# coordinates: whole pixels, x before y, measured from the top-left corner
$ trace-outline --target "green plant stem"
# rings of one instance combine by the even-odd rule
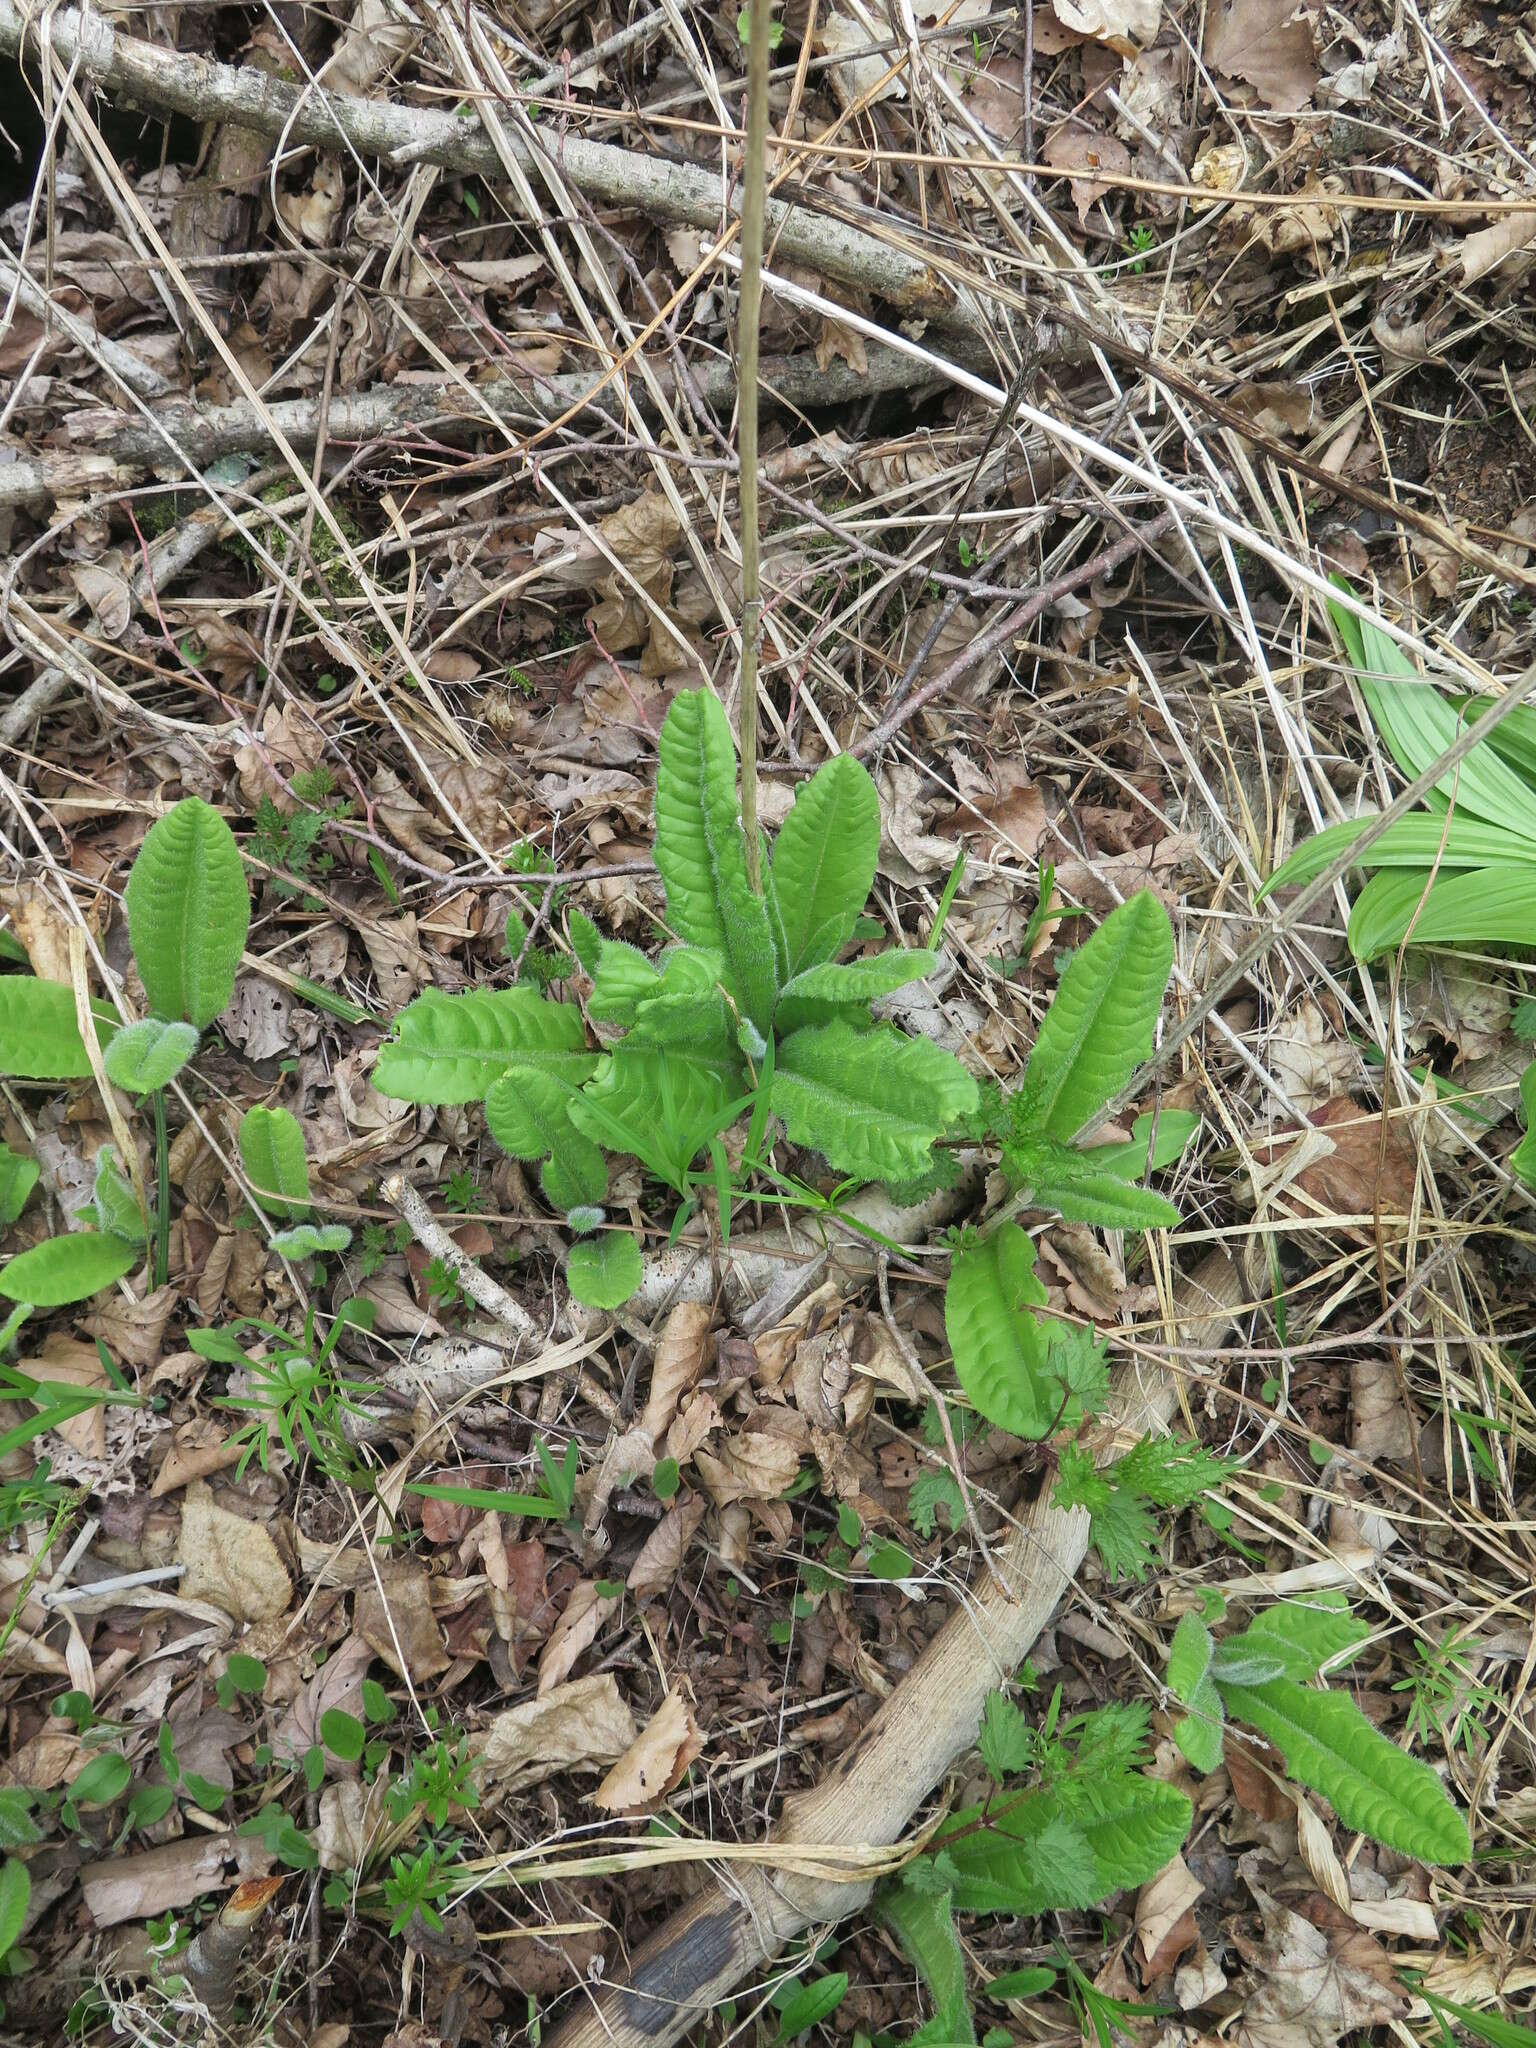
[[[770,34],[770,0],[749,0],[748,99],[743,184],[741,247],[742,263],[738,313],[740,547],[742,576],[739,742],[742,822],[745,835],[748,879],[755,894],[761,892],[757,788],[757,691],[762,622],[759,537],[758,455],[758,372]]]
[[[156,1230],[153,1280],[157,1289],[168,1282],[170,1211],[169,1146],[167,1123],[163,1088],[152,1091],[156,1152]]]

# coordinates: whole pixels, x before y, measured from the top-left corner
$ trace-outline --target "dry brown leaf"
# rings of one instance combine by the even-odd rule
[[[334,1650],[283,1711],[273,1731],[272,1744],[275,1755],[296,1762],[321,1740],[320,1723],[324,1713],[334,1708],[362,1717],[362,1684],[375,1653],[370,1645],[354,1634]],[[346,1776],[357,1776],[358,1765],[344,1771]],[[332,1758],[333,1774],[342,1767]]]
[[[354,1618],[357,1633],[400,1676],[419,1683],[442,1673],[452,1661],[444,1645],[440,1627],[432,1610],[426,1572],[417,1564],[397,1564],[381,1567],[379,1581],[362,1586],[357,1593]]]
[[[572,1588],[563,1611],[551,1631],[540,1658],[538,1692],[541,1698],[549,1694],[567,1678],[576,1661],[595,1639],[602,1624],[619,1605],[618,1599],[599,1597],[595,1581],[582,1581]]]
[[[1308,104],[1319,78],[1311,23],[1293,0],[1217,0],[1206,17],[1205,58],[1214,70],[1252,85],[1266,106],[1277,112],[1297,112]]]
[[[325,157],[317,165],[309,186],[304,192],[278,194],[277,209],[280,217],[297,238],[315,248],[325,247],[333,241],[345,195],[345,184],[339,162]]]
[[[102,1339],[116,1363],[147,1372],[158,1365],[162,1355],[164,1333],[170,1318],[180,1308],[180,1291],[169,1283],[136,1302],[118,1295],[108,1296],[82,1322],[89,1335]]]
[[[386,921],[370,922],[362,926],[361,934],[375,972],[381,997],[391,1011],[403,1006],[432,979],[431,964],[418,943],[417,921],[414,913],[405,913]]]
[[[706,1510],[706,1504],[701,1496],[688,1494],[679,1497],[651,1531],[629,1570],[625,1585],[641,1602],[666,1590],[672,1583]]]
[[[1536,209],[1523,209],[1503,215],[1487,227],[1469,234],[1449,255],[1461,262],[1463,285],[1472,285],[1504,263],[1510,267],[1500,282],[1514,283],[1536,260]],[[1510,258],[1519,256],[1518,263],[1509,262]]]
[[[115,1855],[81,1868],[80,1881],[86,1905],[97,1927],[111,1927],[129,1920],[146,1920],[189,1904],[269,1870],[274,1859],[258,1839],[229,1833],[210,1835],[195,1833],[135,1856]]]
[[[477,1775],[489,1785],[509,1790],[525,1788],[564,1770],[603,1768],[623,1754],[636,1739],[637,1727],[611,1673],[603,1673],[560,1685],[495,1717],[482,1736],[474,1739]]]
[[[700,1449],[695,1453],[694,1468],[718,1508],[746,1499],[775,1500],[793,1481],[798,1474],[802,1447],[783,1435],[764,1427],[740,1431],[722,1444],[718,1456]]]
[[[320,74],[320,80],[332,91],[365,97],[381,77],[413,49],[420,32],[389,0],[358,0],[349,23]]]
[[[250,740],[234,752],[241,793],[253,813],[265,797],[285,816],[296,810],[296,802],[288,786],[295,774],[313,769],[324,747],[324,731],[295,702],[286,699],[281,706],[269,706],[265,713],[260,741]]]
[[[62,911],[56,895],[37,882],[25,879],[0,888],[0,907],[9,913],[12,930],[26,951],[31,969],[40,979],[71,984],[70,934],[76,927],[75,919]],[[93,920],[88,921],[94,936],[99,936]]]
[[[77,567],[71,572],[78,594],[91,610],[94,624],[105,638],[116,641],[126,632],[132,617],[132,598],[129,584],[119,571],[103,563]]]
[[[1135,1929],[1142,1956],[1144,1979],[1149,1983],[1165,1973],[1200,1938],[1191,1909],[1206,1887],[1192,1874],[1180,1853],[1138,1890],[1135,1911]]]
[[[239,1620],[252,1622],[273,1619],[287,1611],[292,1587],[273,1538],[264,1527],[217,1505],[206,1482],[196,1480],[186,1492],[176,1555],[185,1568],[178,1590],[186,1599],[203,1599]]]
[[[18,1361],[19,1369],[40,1381],[52,1380],[87,1390],[105,1390],[110,1385],[96,1347],[56,1332],[46,1337],[39,1354]],[[106,1409],[98,1404],[55,1425],[55,1432],[69,1447],[83,1457],[102,1459],[106,1452]]]
[[[648,1394],[639,1425],[656,1444],[669,1428],[683,1396],[691,1391],[713,1360],[714,1347],[710,1329],[711,1309],[708,1303],[681,1303],[671,1310],[657,1343]]]
[[[1289,1787],[1297,1818],[1298,1847],[1307,1869],[1324,1894],[1344,1913],[1351,1911],[1349,1881],[1334,1848],[1328,1828],[1302,1792],[1294,1787]]]
[[[1161,13],[1161,0],[1051,0],[1052,11],[1065,27],[1084,36],[1118,45],[1124,42],[1150,44],[1157,36]]]
[[[868,106],[890,98],[905,97],[907,89],[900,69],[892,64],[890,53],[871,53],[871,44],[883,38],[883,28],[873,32],[853,16],[830,8],[818,20],[816,38],[824,55],[842,60],[828,66],[828,77],[838,98],[846,109],[858,104]]]
[[[1313,1127],[1326,1131],[1335,1146],[1331,1155],[1301,1170],[1296,1183],[1323,1208],[1334,1213],[1370,1217],[1379,1209],[1384,1216],[1406,1217],[1415,1192],[1415,1157],[1396,1122],[1388,1122],[1384,1136],[1381,1115],[1341,1094],[1323,1105],[1309,1120]]]
[[[366,1855],[384,1826],[386,1779],[381,1776],[366,1785],[359,1776],[339,1779],[324,1786],[320,1794],[317,1845],[321,1867],[329,1871],[363,1869]]]
[[[1327,1933],[1250,1883],[1264,1920],[1264,1939],[1257,1943],[1235,1931],[1233,1939],[1257,1979],[1234,2037],[1248,2048],[1332,2048],[1347,2033],[1404,2018],[1411,2002],[1397,1983],[1393,1959],[1373,1937],[1359,1928]]]
[[[203,1480],[238,1463],[243,1453],[241,1446],[228,1440],[227,1429],[205,1416],[192,1420],[178,1428],[150,1487],[150,1498],[159,1499],[197,1480]],[[189,1353],[199,1370],[206,1363]]]
[[[1271,1073],[1297,1111],[1311,1111],[1358,1079],[1362,1065],[1358,1051],[1333,1027],[1317,1003],[1307,1000],[1275,1022],[1264,1049]]]
[[[592,1797],[592,1803],[605,1812],[629,1812],[652,1805],[677,1785],[705,1744],[685,1698],[675,1689],[669,1692],[650,1722],[611,1769]]]
[[[1107,172],[1119,177],[1128,174],[1132,166],[1129,151],[1117,137],[1092,130],[1079,121],[1069,120],[1053,130],[1043,143],[1042,160],[1055,168],[1071,171],[1070,190],[1080,223],[1086,225],[1088,214],[1095,202],[1113,189],[1096,174]]]
[[[1351,1447],[1361,1458],[1405,1460],[1412,1457],[1414,1441],[1412,1421],[1404,1401],[1398,1375],[1391,1361],[1375,1352],[1353,1358],[1350,1367],[1351,1409]]]

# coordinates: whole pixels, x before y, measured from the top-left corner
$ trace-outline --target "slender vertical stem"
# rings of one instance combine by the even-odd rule
[[[747,82],[748,98],[743,190],[737,353],[739,380],[739,481],[741,576],[739,735],[741,806],[749,881],[755,891],[761,888],[757,794],[757,700],[761,621],[758,472],[758,378],[771,0],[748,0],[749,26]]]
[[[169,1152],[168,1132],[163,1088],[152,1091],[156,1149],[156,1232],[153,1280],[156,1288],[164,1286],[168,1279],[170,1211]]]

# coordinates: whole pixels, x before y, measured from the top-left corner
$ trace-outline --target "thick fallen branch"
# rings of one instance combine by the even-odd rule
[[[896,1841],[952,1764],[975,1741],[986,1693],[1011,1678],[1073,1579],[1086,1551],[1088,1515],[1054,1508],[1047,1485],[1001,1552],[1001,1569],[1023,1597],[1012,1603],[985,1581],[960,1605],[876,1716],[815,1788],[788,1800],[772,1838],[780,1844],[879,1845]],[[684,1907],[638,1952],[627,1982],[600,1992],[556,2034],[550,2048],[668,2048],[808,1926],[839,1921],[866,1902],[869,1885],[791,1876],[765,1865],[735,1865]],[[1179,1287],[1173,1315],[1183,1342],[1196,1351],[1219,1346],[1243,1290],[1227,1257],[1216,1253]],[[1136,1434],[1164,1424],[1174,1405],[1175,1373],[1147,1364],[1120,1374],[1114,1412],[1125,1430]]]
[[[28,20],[12,0],[0,0],[0,54],[38,56],[40,19],[55,56],[120,101],[154,112],[178,112],[200,121],[232,123],[265,135],[332,151],[346,149],[398,165],[425,161],[501,184],[506,174],[498,150],[477,116],[296,88],[251,67],[231,67],[114,31],[105,21],[66,7]],[[906,315],[935,320],[986,341],[988,324],[980,308],[923,259],[813,206],[812,192],[792,203],[770,199],[765,213],[768,242],[778,256],[888,302]],[[635,210],[656,221],[718,232],[725,210],[721,170],[647,155],[566,135],[558,141],[559,170],[574,187],[593,202]],[[525,171],[534,168],[533,150],[509,127],[509,143]]]
[[[327,411],[319,399],[278,400],[259,410],[241,401],[216,408],[174,403],[137,418],[106,410],[79,409],[63,425],[75,448],[0,464],[0,507],[34,506],[124,487],[147,470],[165,471],[181,464],[194,474],[226,454],[269,449],[278,430],[295,449],[312,449],[323,424],[330,447],[389,441],[414,429],[444,438],[496,431],[497,426],[534,427],[586,402],[608,427],[621,426],[621,398],[601,376],[578,372],[524,382],[504,379],[474,387],[474,395],[450,383],[395,385],[333,398]],[[838,360],[823,370],[812,354],[767,359],[760,365],[759,386],[763,401],[794,407],[824,407],[938,382],[936,373],[906,353],[877,347],[869,349],[867,373]],[[735,366],[718,360],[701,367],[692,381],[704,403],[728,416],[736,400]],[[669,365],[656,367],[664,386],[672,383]]]

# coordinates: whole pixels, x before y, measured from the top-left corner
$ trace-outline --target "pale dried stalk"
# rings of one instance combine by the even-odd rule
[[[1024,1592],[1015,1604],[985,1581],[961,1604],[870,1723],[816,1787],[787,1801],[773,1839],[779,1844],[880,1845],[897,1841],[922,1802],[975,1740],[987,1692],[1010,1680],[1073,1580],[1087,1549],[1087,1512],[1055,1508],[1047,1485],[1002,1550],[1002,1572]],[[550,2048],[669,2048],[798,1934],[818,1923],[834,1924],[866,1903],[868,1883],[795,1877],[770,1865],[737,1866],[679,1910],[638,1953],[627,1983],[599,1993],[555,2036]],[[1217,1348],[1243,1295],[1237,1272],[1224,1254],[1214,1254],[1179,1287],[1172,1318],[1178,1336],[1194,1351]],[[1176,1369],[1148,1364],[1118,1374],[1112,1411],[1122,1430],[1137,1435],[1162,1428],[1175,1404]]]
[[[761,890],[757,792],[757,688],[761,638],[760,525],[758,485],[758,368],[765,188],[770,12],[769,0],[749,0],[748,94],[741,238],[741,274],[738,309],[741,601],[740,623],[739,736],[741,809],[748,880],[754,894]]]

